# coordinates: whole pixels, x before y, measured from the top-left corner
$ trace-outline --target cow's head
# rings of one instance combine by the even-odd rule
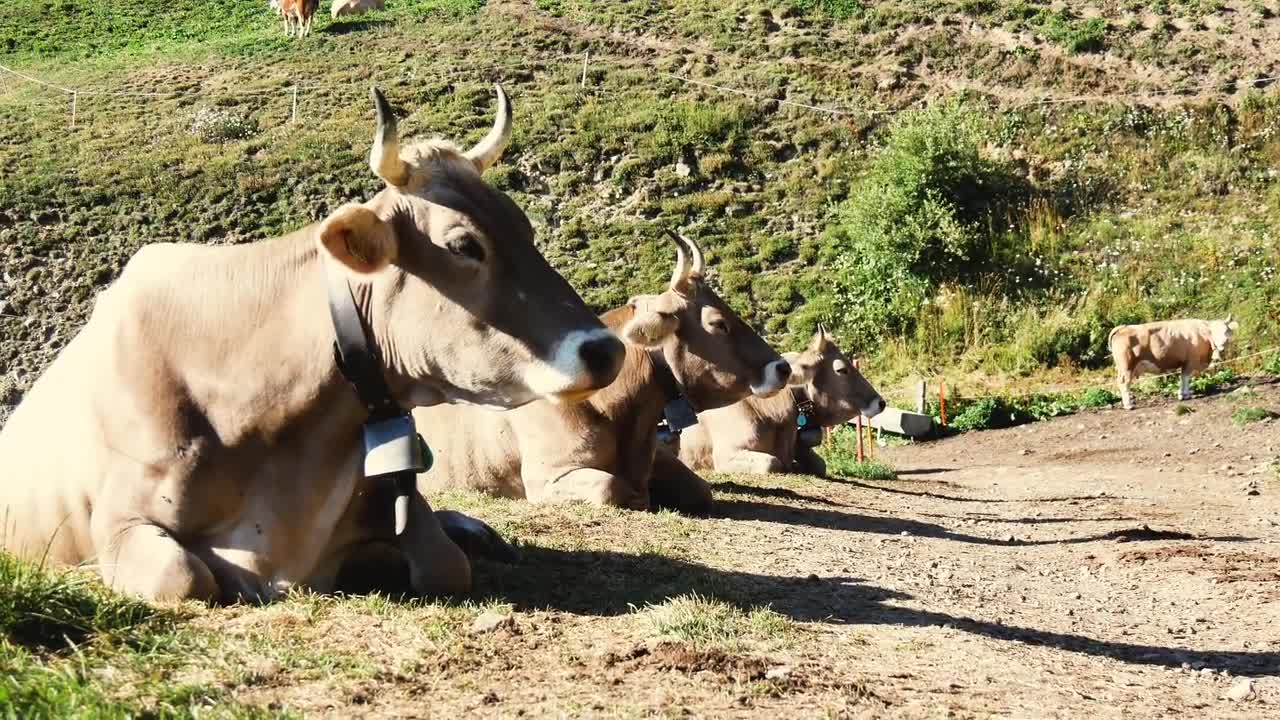
[[[1225,320],[1214,320],[1209,322],[1210,334],[1210,339],[1212,347],[1212,361],[1216,362],[1222,360],[1222,355],[1238,327],[1238,321],[1234,320],[1232,314],[1228,314]]]
[[[705,261],[701,250],[688,238],[668,232],[677,249],[677,259],[668,289],[660,294],[636,296],[629,301],[632,316],[619,333],[629,342],[647,348],[660,348],[667,363],[692,404],[699,410],[726,406],[753,394],[760,397],[770,396],[784,387],[790,371],[786,361],[722,301],[704,280]],[[690,255],[686,262],[685,248]]]
[[[372,169],[388,186],[367,203],[345,205],[320,224],[316,237],[323,253],[345,271],[401,401],[410,405],[461,402],[509,409],[542,397],[560,401],[580,400],[612,382],[622,366],[624,347],[534,247],[532,225],[510,197],[486,184],[480,175],[498,159],[511,135],[511,106],[503,89],[497,85],[498,114],[491,131],[474,147],[466,151],[439,139],[401,146],[393,113],[380,90],[371,89],[378,123],[369,162]]]
[[[820,326],[804,352],[784,354],[792,369],[790,384],[804,387],[813,405],[817,423],[825,427],[845,423],[860,414],[870,419],[886,408],[886,402]]]

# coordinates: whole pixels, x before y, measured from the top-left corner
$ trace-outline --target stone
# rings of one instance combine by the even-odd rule
[[[490,611],[486,611],[478,616],[471,626],[470,630],[472,634],[481,634],[491,632],[501,628],[514,626],[514,616],[508,615],[504,615]]]
[[[1249,678],[1242,678],[1231,687],[1223,697],[1234,702],[1239,702],[1256,699],[1256,692],[1253,684],[1253,680]]]

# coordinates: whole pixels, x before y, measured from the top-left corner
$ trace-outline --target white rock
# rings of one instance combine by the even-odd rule
[[[1242,678],[1230,688],[1223,697],[1234,702],[1249,700],[1256,698],[1256,692],[1253,685],[1253,680],[1249,678]]]

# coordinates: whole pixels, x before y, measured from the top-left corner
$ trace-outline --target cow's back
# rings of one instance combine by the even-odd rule
[[[1127,371],[1170,371],[1182,368],[1197,371],[1207,367],[1212,355],[1209,327],[1205,320],[1181,319],[1120,326],[1114,329],[1109,336],[1110,348],[1118,364]]]
[[[749,397],[732,405],[699,413],[699,422],[681,433],[679,458],[692,469],[713,469],[717,455],[742,450],[766,453],[778,457],[787,467],[794,459],[794,400],[786,390],[768,398]]]
[[[78,563],[93,555],[90,527],[92,501],[104,481],[101,469],[111,461],[103,439],[101,408],[110,411],[111,381],[106,374],[114,363],[115,341],[128,293],[128,279],[122,277],[99,296],[88,321],[33,384],[0,432],[0,538],[4,548],[18,555],[68,563]]]
[[[504,412],[463,405],[440,404],[435,406],[416,408],[413,413],[417,428],[431,448],[434,459],[433,467],[419,476],[418,486],[425,491],[438,491],[458,489],[471,489],[506,497],[523,498],[523,489],[519,482],[520,457],[516,435]]]

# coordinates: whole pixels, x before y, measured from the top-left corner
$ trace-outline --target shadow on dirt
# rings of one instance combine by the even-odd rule
[[[1123,498],[1111,495],[1090,495],[1020,498],[989,498],[956,496],[930,492],[909,490],[872,484],[849,478],[827,478],[832,482],[864,489],[917,497],[923,497],[954,502],[993,504],[1006,503],[1078,502],[1096,500],[1114,500]]]
[[[1179,540],[1195,540],[1219,542],[1248,542],[1254,538],[1233,535],[1223,536],[1197,536],[1176,531],[1154,530],[1145,526],[1139,528],[1114,530],[1106,533],[1058,539],[1005,539],[976,536],[954,531],[940,525],[903,518],[855,514],[826,509],[800,508],[753,501],[721,498],[717,502],[713,516],[747,520],[752,520],[818,528],[890,535],[905,535],[949,540],[958,542],[996,546],[1021,547],[1060,544],[1064,545],[1106,541]]]
[[[333,22],[323,27],[319,31],[328,35],[344,35],[353,33],[362,32],[382,26],[392,24],[391,20],[383,19],[366,19],[364,20],[354,20]]]
[[[712,487],[716,494],[751,495],[779,499],[788,501],[818,504],[836,507],[844,506],[842,504],[822,497],[806,495],[786,488],[752,486],[730,481],[713,483]]]
[[[1071,634],[1014,626],[944,613],[898,607],[885,602],[911,600],[908,594],[870,585],[855,577],[800,578],[720,570],[660,555],[555,549],[525,544],[519,566],[477,563],[476,585],[484,590],[476,600],[510,602],[519,610],[552,609],[581,615],[616,616],[682,594],[695,593],[746,609],[765,605],[794,620],[862,624],[882,624],[921,627],[947,627],[998,640],[1055,648],[1088,655],[1108,657],[1128,663],[1177,667],[1184,663],[1195,663],[1241,675],[1280,675],[1280,652],[1209,651],[1107,641]]]

